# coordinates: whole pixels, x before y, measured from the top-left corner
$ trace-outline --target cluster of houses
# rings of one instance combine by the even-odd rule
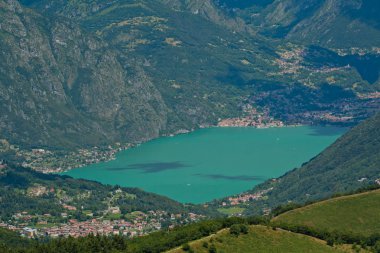
[[[254,108],[251,106],[248,108],[244,108],[244,111],[247,116],[243,117],[231,118],[220,120],[218,124],[219,127],[254,127],[259,128],[280,127],[284,127],[285,125],[282,121],[278,120],[276,120],[272,117],[269,115],[269,111],[267,109],[263,112],[259,112]]]
[[[170,214],[164,211],[150,211],[146,213],[140,212],[131,213],[131,217],[127,219],[121,219],[109,220],[102,218],[91,219],[84,221],[79,221],[75,219],[68,220],[68,222],[52,226],[45,220],[39,221],[36,223],[32,222],[37,217],[24,212],[18,213],[12,216],[16,222],[12,224],[4,223],[0,223],[0,227],[6,228],[10,230],[18,232],[22,235],[30,238],[43,237],[47,236],[52,238],[63,237],[83,237],[91,234],[98,235],[121,235],[129,237],[141,236],[161,229],[164,223],[168,225],[170,229],[177,225],[198,221],[206,216],[193,213],[179,214]],[[38,218],[51,218],[51,214],[46,214]],[[114,209],[116,213],[118,210]]]
[[[230,197],[228,198],[228,202],[222,202],[222,206],[234,206],[248,202],[262,199],[263,198],[264,198],[267,193],[273,190],[273,187],[270,188],[265,190],[259,191],[255,193],[249,194],[243,194],[236,197]]]
[[[77,167],[82,167],[89,164],[97,163],[114,159],[117,152],[124,150],[131,147],[131,144],[125,144],[117,143],[113,146],[103,147],[104,148],[95,147],[91,149],[80,149],[74,152],[68,153],[63,157],[60,156],[51,151],[43,149],[21,150],[17,149],[17,152],[20,156],[25,158],[25,161],[22,165],[25,167],[29,167],[37,171],[44,173],[54,173],[61,172]]]
[[[91,234],[98,235],[122,235],[131,237],[143,235],[149,232],[161,229],[161,224],[157,221],[149,221],[143,220],[131,222],[122,219],[120,220],[112,220],[114,221],[106,220],[94,219],[87,221],[80,222],[72,218],[67,224],[63,224],[59,226],[55,227],[48,227],[44,228],[39,231],[42,235],[48,236],[52,238],[61,237],[65,237],[69,236],[74,237],[80,237],[87,236]]]
[[[285,126],[283,122],[278,120],[269,119],[265,119],[259,116],[260,117],[255,117],[247,116],[249,117],[233,118],[225,119],[219,122],[218,125],[220,127],[251,127],[262,128],[279,127],[283,127]]]
[[[372,115],[377,111],[380,105],[380,95],[376,93],[370,93],[368,94],[359,94],[358,98],[348,98],[342,99],[337,103],[316,103],[317,110],[312,110],[304,108],[302,103],[294,104],[295,108],[300,108],[296,110],[289,110],[288,113],[286,108],[284,108],[283,115],[286,125],[301,124],[308,125],[312,125],[320,123],[329,123],[341,125],[350,125],[359,122],[359,120]],[[264,100],[268,102],[267,105],[270,109],[278,106],[276,101],[280,101],[283,97],[283,90],[274,90],[274,91],[258,93],[253,95],[250,99],[250,103],[258,103]]]

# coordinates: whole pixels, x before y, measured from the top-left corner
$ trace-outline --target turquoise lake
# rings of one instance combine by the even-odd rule
[[[170,137],[159,138],[136,147],[119,153],[114,161],[92,165],[62,173],[77,178],[94,180],[108,184],[140,188],[147,191],[163,195],[184,203],[201,203],[245,191],[266,180],[280,176],[292,169],[300,166],[315,156],[332,143],[347,130],[346,129],[333,127],[317,127],[304,126],[300,127],[271,128],[267,129],[243,128],[213,128],[203,129],[187,134]]]

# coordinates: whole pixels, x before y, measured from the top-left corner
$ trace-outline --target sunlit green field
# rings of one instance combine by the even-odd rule
[[[275,230],[262,226],[251,226],[248,234],[236,236],[229,233],[229,230],[223,230],[216,235],[211,236],[191,243],[189,245],[194,252],[205,253],[211,252],[211,248],[215,247],[217,253],[223,253],[221,252],[230,253],[242,253],[257,252],[264,253],[287,252],[301,252],[305,253],[310,252],[316,253],[345,252],[327,245],[326,242],[311,237],[280,230]],[[179,253],[186,252],[181,248],[173,250],[169,252],[173,253]]]
[[[337,198],[321,202],[285,213],[272,220],[276,223],[278,222],[297,225],[303,225],[318,229],[330,231],[338,231],[342,233],[351,233],[369,236],[375,233],[380,233],[380,190],[370,192]]]

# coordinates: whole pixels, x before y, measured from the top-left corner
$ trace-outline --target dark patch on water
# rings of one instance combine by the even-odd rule
[[[315,136],[334,136],[339,135],[344,133],[349,129],[346,127],[310,127],[312,131],[312,133],[310,133],[310,135]]]
[[[145,163],[133,164],[126,167],[113,168],[109,168],[108,170],[115,171],[136,170],[140,170],[144,172],[142,173],[158,173],[163,171],[180,169],[185,168],[192,167],[180,161],[176,161],[174,162],[159,162]]]
[[[213,179],[221,179],[237,181],[262,181],[266,180],[265,178],[258,176],[249,176],[245,175],[235,176],[229,176],[221,174],[195,174],[195,176],[196,176]]]

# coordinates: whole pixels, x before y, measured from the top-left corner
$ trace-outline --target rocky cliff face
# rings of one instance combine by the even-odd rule
[[[380,31],[377,26],[380,24],[380,19],[374,17],[371,13],[380,11],[380,4],[373,1],[361,0],[340,1],[332,0],[325,0],[319,9],[315,10],[308,18],[302,20],[294,26],[287,36],[291,39],[317,44],[327,47],[370,47],[380,44]]]
[[[218,3],[226,8],[234,10],[235,15],[244,19],[249,24],[262,34],[283,38],[287,38],[291,40],[306,44],[311,44],[335,48],[364,47],[371,47],[380,43],[380,18],[374,13],[379,13],[380,9],[380,3],[370,0],[307,0],[303,1],[289,0],[277,0],[263,1],[263,3],[249,4],[241,6],[237,1],[223,1],[219,0]]]
[[[1,55],[0,67],[1,75],[0,84],[1,88],[0,99],[2,104],[0,117],[2,136],[25,144],[36,145],[66,146],[77,145],[92,145],[112,140],[133,140],[157,137],[160,131],[166,127],[167,108],[160,94],[152,84],[150,79],[137,63],[131,63],[129,72],[122,66],[117,58],[117,52],[109,49],[107,44],[96,38],[87,34],[71,23],[62,19],[47,19],[28,9],[22,8],[17,1],[0,1],[0,31]]]

